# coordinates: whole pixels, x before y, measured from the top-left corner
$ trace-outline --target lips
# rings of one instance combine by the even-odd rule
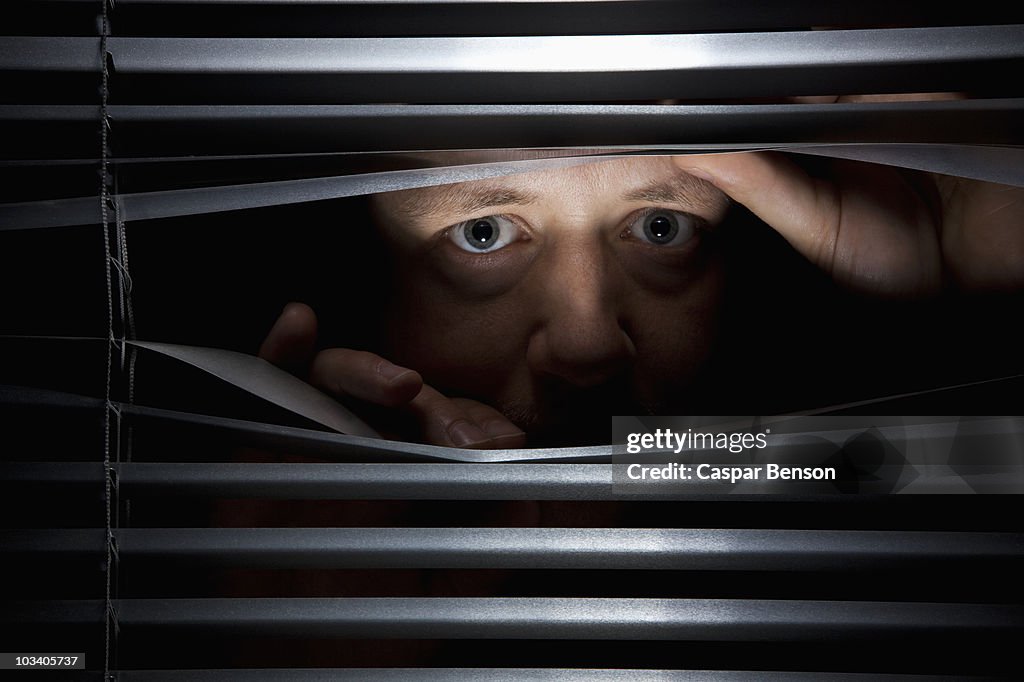
[[[529,435],[531,447],[552,447],[565,445],[606,444],[611,440],[611,416],[657,413],[658,409],[651,401],[641,398],[633,379],[627,375],[620,375],[613,380],[594,387],[582,389],[558,381],[538,382],[534,385],[533,398],[530,402],[515,402],[502,405],[498,408]]]

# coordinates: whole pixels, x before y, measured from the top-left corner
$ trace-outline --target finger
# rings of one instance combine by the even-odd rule
[[[432,444],[453,447],[465,447],[480,448],[487,447],[492,438],[470,415],[463,405],[443,395],[428,385],[424,385],[422,389],[408,407],[418,421],[425,442]]]
[[[398,366],[373,353],[348,349],[336,348],[322,351],[314,357],[310,372],[310,383],[332,394],[351,397],[381,406],[394,407],[407,404],[419,394],[423,385],[422,379],[418,373],[410,369]]]
[[[304,376],[313,354],[317,331],[317,319],[313,310],[305,304],[292,302],[286,306],[261,345],[258,355],[271,363],[298,375]]]
[[[829,179],[814,178],[782,154],[765,152],[675,158],[680,168],[708,180],[741,203],[781,234],[794,248],[844,286],[861,292],[896,297],[915,297],[938,292],[942,283],[942,266],[938,243],[936,216],[916,177],[893,167],[838,159],[829,163]]]
[[[798,251],[818,266],[831,270],[835,253],[839,219],[838,209],[839,199],[833,185],[812,178],[791,160],[780,154],[768,152],[680,156],[674,158],[677,165],[684,171],[710,182],[748,209],[777,231]]]
[[[488,405],[471,399],[455,398],[453,400],[480,428],[488,437],[487,441],[479,447],[485,447],[490,449],[521,448],[526,446],[526,434],[499,411]]]
[[[968,179],[934,175],[944,200],[945,216],[942,232],[942,248],[945,261],[958,285],[969,290],[1017,290],[1024,287],[1024,230],[1020,229],[1024,222],[1024,189]]]

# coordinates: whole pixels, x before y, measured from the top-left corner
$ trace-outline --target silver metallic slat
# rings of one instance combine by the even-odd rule
[[[119,599],[112,602],[121,632],[139,628],[246,635],[417,639],[555,639],[804,642],[830,640],[835,638],[984,635],[993,638],[1017,635],[1024,629],[1024,607],[1006,605],[894,602],[710,599],[486,598],[253,598],[245,599]],[[102,601],[68,601],[62,602],[12,604],[4,620],[18,625],[89,623],[102,609]]]
[[[574,461],[579,462],[604,461],[611,459],[612,446],[586,446],[550,448],[478,449],[448,447],[343,434],[338,432],[294,427],[114,402],[120,413],[134,424],[154,424],[172,428],[188,427],[208,433],[212,432],[251,446],[284,449],[293,454],[317,455],[334,461],[399,461],[487,463]],[[0,403],[41,408],[65,408],[79,410],[98,410],[104,405],[99,399],[49,390],[0,385]],[[25,337],[37,339],[96,342],[96,337]]]
[[[609,445],[578,446],[554,448],[473,449],[442,446],[348,435],[330,431],[323,431],[140,406],[122,405],[122,411],[134,424],[149,420],[164,424],[188,425],[230,436],[250,445],[289,449],[293,453],[316,455],[335,461],[390,462],[410,461],[475,463],[584,462],[609,461],[614,449]]]
[[[598,160],[591,149],[589,155],[572,158],[549,158],[364,174],[159,191],[116,195],[124,221],[135,221],[317,201],[505,176],[517,173],[589,163]],[[864,160],[1024,187],[1024,148],[976,145],[758,145],[742,144],[687,147],[678,145],[646,149],[651,153],[674,154],[757,150],[776,147],[784,151]],[[95,224],[99,207],[96,197],[79,198],[0,204],[0,231],[10,229],[34,229]],[[605,159],[629,155],[636,150],[609,149]]]
[[[103,481],[103,464],[96,462],[61,462],[57,461],[39,462],[12,462],[0,461],[0,485],[20,486],[25,485],[49,485],[80,486],[101,485]]]
[[[145,558],[204,564],[269,568],[457,568],[677,570],[812,571],[896,567],[910,562],[1017,561],[1024,559],[1024,535],[1007,533],[684,529],[562,528],[207,528],[175,529],[150,528],[113,530],[121,560]],[[106,544],[103,529],[69,530],[0,530],[0,555],[40,554],[57,561],[62,556],[100,553]]]
[[[345,137],[345,151],[385,151],[527,147],[599,147],[623,145],[758,143],[891,142],[899,132],[901,142],[1018,144],[1024,142],[1024,97],[991,100],[787,105],[419,105],[189,106],[176,107],[114,106],[108,111],[113,125],[186,125],[193,134],[199,126],[215,127],[219,134],[239,126],[247,136],[253,132],[315,136],[322,143],[332,135]],[[969,136],[959,127],[969,120],[976,127]],[[375,139],[372,147],[365,142],[368,135]]]
[[[553,158],[499,163],[361,174],[357,175],[250,183],[222,186],[116,195],[114,199],[120,204],[122,218],[127,221],[200,214],[324,200],[503,176],[536,170],[571,166],[591,162],[588,158],[562,159]],[[0,205],[0,229],[28,229],[92,224],[99,221],[99,203],[95,197],[77,198],[7,204]]]
[[[97,73],[102,65],[100,55],[98,38],[74,37],[0,37],[0,71],[40,72],[45,73],[59,72],[70,73]]]
[[[113,465],[121,494],[128,496],[158,494],[234,497],[262,497],[292,499],[406,499],[440,500],[470,499],[491,500],[603,500],[620,499],[613,496],[611,464],[359,464],[121,463]],[[99,463],[22,463],[0,462],[0,482],[17,485],[62,484],[102,484],[103,469]]]
[[[120,469],[120,480],[127,493],[137,487],[151,493],[313,499],[488,499],[523,500],[527,499],[598,500],[618,499],[613,495],[611,465],[589,464],[435,464],[281,465],[273,464],[251,465],[221,464],[205,465],[150,465],[136,464]]]
[[[281,153],[366,152],[460,149],[591,147],[736,143],[869,143],[873,142],[1011,144],[1024,143],[1024,98],[874,103],[738,105],[188,105],[173,106],[111,105],[107,110],[116,157]],[[93,150],[99,109],[86,105],[0,105],[0,122],[16,133],[2,152],[7,157],[39,158],[48,153],[65,155]]]
[[[760,495],[699,490],[699,498],[692,493],[629,495],[613,490],[611,464],[294,464],[124,463],[113,466],[123,497],[158,495],[241,498],[387,500],[554,500],[625,501],[680,500],[735,503],[755,499],[761,504],[798,502],[806,504],[855,505],[868,504],[875,498],[871,495],[804,493]],[[96,463],[0,463],[0,485],[36,486],[40,485],[99,486],[102,482],[102,468]],[[997,488],[1007,476],[997,474],[988,485]],[[938,481],[930,484],[930,490],[945,492]]]
[[[93,462],[61,462],[57,461],[37,462],[14,462],[0,461],[0,484],[16,486],[27,485],[97,485],[102,483],[103,470],[102,464]]]
[[[339,433],[149,407],[116,403],[121,413],[135,424],[178,425],[218,434],[248,445],[289,451],[293,454],[317,455],[334,461],[382,462],[397,463],[408,461],[460,463],[594,463],[611,461],[613,454],[626,455],[626,444],[546,448],[480,449],[447,447],[349,435]],[[921,417],[912,419],[915,423],[893,418],[876,423],[872,430],[879,436],[892,442],[905,440],[921,444],[927,442],[945,443],[955,437],[975,437],[997,439],[1024,435],[1024,417],[994,417],[967,419]],[[774,433],[767,453],[792,455],[808,444],[808,439],[837,448],[863,433],[865,425],[855,420],[809,426],[795,431],[784,430]],[[82,410],[100,407],[98,399],[40,389],[28,389],[0,385],[0,402],[42,408],[64,407]],[[1006,461],[981,457],[972,469],[959,468],[960,473],[974,475],[992,474],[1006,479],[1005,492],[1016,492],[1021,472]],[[912,458],[892,465],[901,471],[905,464],[911,464],[921,472],[941,476],[948,472],[941,466],[930,470],[935,463]],[[23,337],[70,341],[98,341],[92,337]],[[728,430],[749,426],[744,422],[734,422],[716,427]],[[768,423],[789,420],[791,416],[766,417]],[[857,404],[876,404],[897,396]],[[988,381],[1004,381],[1016,377],[1005,377]],[[935,389],[939,391],[958,388],[954,386]],[[993,472],[992,465],[1002,468]]]
[[[636,99],[741,97],[868,92],[997,89],[1017,88],[1006,75],[1024,64],[1024,25],[916,28],[758,33],[523,37],[377,38],[144,38],[113,36],[107,43],[115,67],[114,78],[122,103],[137,97],[167,103],[179,99],[263,101],[270,97],[296,102],[588,101],[599,92],[601,99]],[[98,57],[96,38],[0,38],[0,71],[94,71]]]
[[[969,676],[958,676],[870,673],[828,673],[826,678],[819,672],[745,671],[709,670],[598,669],[537,668],[400,668],[392,669],[370,668],[324,669],[306,669],[190,670],[186,671],[140,670],[117,671],[117,679],[127,682],[155,680],[159,682],[180,680],[213,681],[253,680],[271,682],[330,682],[334,681],[377,682],[760,682],[820,682],[824,679],[833,682],[938,682],[991,679]]]
[[[895,58],[914,63],[918,69],[928,64],[1022,58],[1024,26],[1005,26],[793,32],[749,34],[582,36],[517,38],[305,39],[192,39],[111,37],[109,44],[118,73],[286,73],[447,74],[472,73],[630,73],[783,67],[876,66]],[[83,50],[82,43],[59,41],[67,49]],[[32,56],[50,56],[47,51],[37,51]],[[85,45],[95,45],[95,40],[85,39]]]

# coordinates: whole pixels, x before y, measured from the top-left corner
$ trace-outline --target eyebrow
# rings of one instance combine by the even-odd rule
[[[635,189],[623,195],[623,199],[630,201],[638,201],[656,203],[670,203],[680,205],[685,205],[712,210],[719,208],[727,199],[723,193],[710,183],[683,172],[680,172],[670,178],[656,181]]]
[[[504,205],[524,205],[535,203],[538,199],[536,194],[501,186],[480,187],[467,183],[433,187],[429,191],[414,190],[400,205],[400,211],[406,215],[419,218],[441,215],[468,215],[490,207]]]
[[[411,190],[399,205],[400,212],[409,217],[418,218],[455,215],[464,216],[495,206],[508,205],[527,205],[537,202],[539,198],[537,194],[503,186],[478,186],[473,182],[431,187],[420,190]],[[669,178],[655,181],[627,192],[622,198],[627,201],[633,201],[690,206],[712,210],[719,208],[726,196],[710,183],[681,171]]]

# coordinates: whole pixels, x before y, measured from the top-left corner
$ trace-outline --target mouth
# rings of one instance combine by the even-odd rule
[[[530,402],[514,402],[502,406],[501,411],[527,433],[529,447],[553,447],[607,444],[612,442],[612,417],[618,415],[644,415],[658,413],[657,406],[646,400],[641,399],[636,389],[626,378],[585,389],[552,384],[539,386]]]

